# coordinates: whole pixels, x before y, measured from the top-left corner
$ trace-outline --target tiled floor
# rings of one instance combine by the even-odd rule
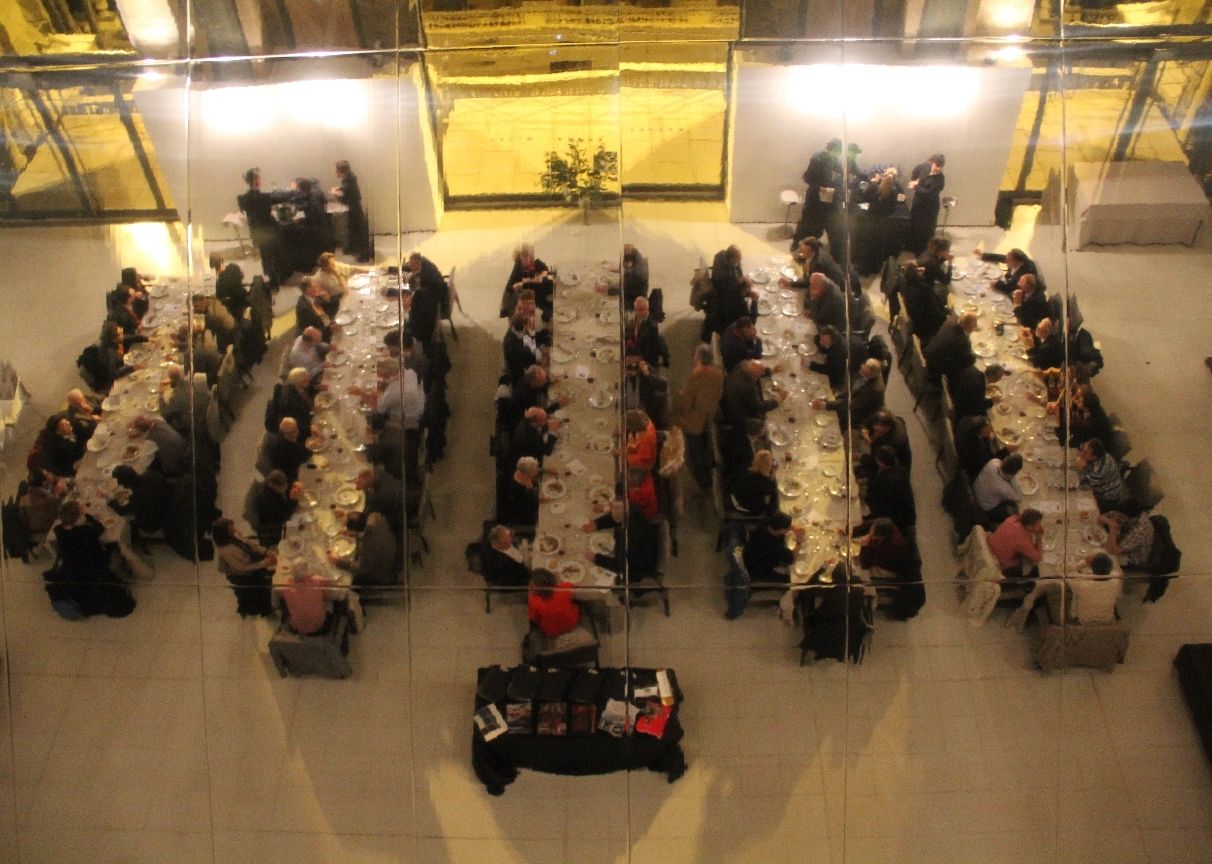
[[[520,603],[501,603],[485,616],[477,578],[465,572],[461,554],[486,512],[490,486],[486,434],[503,322],[494,315],[511,245],[530,237],[549,264],[603,260],[626,239],[650,255],[653,285],[665,288],[675,382],[685,374],[698,320],[686,307],[690,267],[732,241],[754,262],[786,248],[766,240],[766,226],[727,225],[720,205],[627,205],[621,226],[602,213],[587,227],[561,213],[449,214],[437,235],[406,238],[446,268],[457,264],[464,315],[456,315],[450,447],[435,476],[438,525],[407,604],[373,607],[350,655],[356,674],[348,681],[280,680],[267,656],[268,625],[235,617],[231,594],[209,564],[195,571],[158,553],[155,579],[135,586],[140,608],[128,619],[65,623],[48,609],[36,566],[8,565],[3,585],[6,689],[0,762],[0,860],[35,862],[611,862],[1143,862],[1212,862],[1212,779],[1169,666],[1179,644],[1212,638],[1212,559],[1200,543],[1207,504],[1208,371],[1203,364],[1211,306],[1202,293],[1212,271],[1208,251],[1112,249],[1058,256],[1053,229],[1022,216],[1007,241],[1031,245],[1055,290],[1068,280],[1108,359],[1098,385],[1105,404],[1122,415],[1140,452],[1155,462],[1168,496],[1162,505],[1185,552],[1183,574],[1157,606],[1125,605],[1134,632],[1126,664],[1109,674],[1079,669],[1043,677],[1026,667],[1030,639],[994,621],[974,630],[957,614],[948,524],[937,505],[940,489],[921,427],[911,420],[920,535],[925,540],[928,605],[907,624],[881,620],[863,666],[798,665],[797,637],[767,606],[755,605],[737,622],[724,621],[713,524],[704,499],[688,494],[670,618],[651,606],[634,609],[625,632],[606,637],[606,660],[676,667],[683,689],[688,773],[673,786],[649,772],[571,779],[525,772],[501,798],[488,797],[470,770],[469,717],[476,666],[516,660],[525,619]],[[261,423],[261,407],[276,364],[266,363],[224,451],[221,506],[238,513]],[[903,415],[912,407],[895,373],[889,399]],[[100,252],[81,241],[76,263]],[[962,233],[960,250],[981,238]]]

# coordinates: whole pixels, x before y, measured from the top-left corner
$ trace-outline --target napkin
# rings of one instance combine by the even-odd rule
[[[584,365],[578,364],[575,368],[575,375],[578,379],[587,380],[590,376],[590,371],[588,367]]]

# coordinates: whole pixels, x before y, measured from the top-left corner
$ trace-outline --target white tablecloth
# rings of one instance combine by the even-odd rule
[[[1070,168],[1069,184],[1070,208],[1070,235],[1076,239],[1076,248],[1080,249],[1090,245],[1194,243],[1202,226],[1212,213],[1202,189],[1184,163],[1145,160],[1113,163],[1077,163]]]

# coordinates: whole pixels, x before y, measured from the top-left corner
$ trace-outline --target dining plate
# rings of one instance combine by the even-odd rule
[[[590,440],[591,449],[600,453],[609,453],[613,447],[613,443],[610,437],[606,436],[597,436]]]
[[[297,500],[299,504],[307,508],[314,508],[319,502],[317,496],[309,490],[304,490]],[[313,515],[310,521],[314,521],[314,516]],[[309,516],[312,514],[306,514]]]
[[[821,466],[821,474],[828,478],[835,478],[839,476],[841,470],[835,465],[830,464]]]
[[[776,308],[771,302],[771,301],[761,297],[758,302],[758,312],[760,316],[769,316],[775,314]]]
[[[574,561],[565,561],[559,565],[558,572],[561,578],[566,581],[573,584],[579,584],[585,577],[587,571],[584,565],[580,562]]]
[[[549,478],[544,480],[541,487],[543,495],[550,499],[557,499],[562,498],[567,494],[567,489],[563,481],[556,478]]]
[[[559,323],[569,323],[577,318],[578,314],[576,308],[562,307],[553,313],[554,320]]]
[[[767,358],[775,356],[779,350],[778,346],[772,341],[765,341],[762,347],[761,356]]]
[[[610,488],[604,485],[592,486],[588,491],[588,496],[591,502],[596,505],[602,503],[609,505],[613,499],[613,494]]]
[[[347,558],[353,555],[356,549],[356,543],[352,538],[340,536],[333,539],[330,544],[330,549],[334,555],[340,558]]]
[[[1021,435],[1016,431],[1009,427],[1004,427],[999,431],[998,436],[1003,444],[1010,446],[1016,446],[1021,443],[1022,439]]]
[[[563,348],[556,346],[551,349],[550,356],[552,362],[563,364],[572,361],[575,355]]]
[[[567,508],[567,502],[560,500],[550,502],[550,511],[555,514],[563,514]]]
[[[767,271],[761,270],[755,270],[749,274],[751,281],[757,284],[767,284],[770,280],[770,275]]]
[[[619,321],[619,315],[618,308],[612,307],[603,309],[599,314],[599,322],[606,325],[616,325]]]
[[[590,536],[589,543],[589,549],[596,554],[609,555],[613,554],[614,548],[614,541],[612,533],[600,532]]]
[[[794,563],[793,571],[797,576],[805,578],[811,575],[812,569],[809,561],[802,559]]]
[[[779,481],[778,487],[781,494],[788,498],[795,498],[801,496],[805,490],[804,483],[796,478],[784,478]]]
[[[781,267],[779,272],[783,277],[794,281],[798,278],[798,274],[795,268],[790,265],[786,265]]]
[[[780,311],[784,316],[793,317],[798,316],[800,309],[798,305],[795,302],[789,301],[782,304]]]
[[[115,411],[119,409],[121,402],[116,396],[110,395],[103,400],[101,406],[104,411]]]
[[[1003,402],[999,402],[995,408],[996,412],[1002,415],[1009,415],[1013,409],[1009,403]]]
[[[559,538],[550,534],[541,534],[536,538],[535,545],[536,550],[541,554],[546,555],[552,555],[557,553],[561,547],[561,542]]]
[[[357,505],[362,496],[362,492],[354,486],[342,486],[335,494],[334,499],[337,504],[344,507],[353,507]]]
[[[377,324],[378,328],[385,331],[401,329],[403,326],[399,320],[389,320],[385,321],[382,321]]]
[[[332,395],[326,391],[322,391],[316,395],[314,402],[314,406],[319,409],[326,409],[331,407],[334,403],[334,399]]]
[[[337,325],[345,326],[353,323],[356,319],[352,312],[346,311],[342,311],[337,314],[333,320]]]
[[[139,445],[127,445],[120,457],[122,461],[129,463],[133,462],[139,458],[141,451]]]
[[[86,445],[87,451],[95,453],[105,449],[111,439],[109,435],[99,436],[95,431],[94,434],[89,440]]]
[[[760,328],[760,332],[764,335],[768,336],[773,334],[774,330],[773,326],[769,325],[765,325]]]
[[[772,444],[776,446],[783,446],[787,445],[789,438],[786,432],[781,427],[768,427],[767,436]]]
[[[588,399],[589,403],[593,408],[600,409],[609,408],[613,403],[614,397],[612,392],[606,389],[598,389],[593,392]]]
[[[1019,487],[1025,496],[1035,495],[1039,490],[1039,482],[1033,477],[1020,474],[1017,479]]]
[[[991,358],[997,355],[997,349],[995,345],[985,341],[978,341],[972,344],[973,350],[976,355],[983,358]]]
[[[392,308],[392,304],[384,302],[379,304],[375,307],[377,312],[383,313],[388,311]]]
[[[1100,547],[1104,545],[1108,539],[1107,531],[1100,525],[1095,523],[1086,526],[1082,535],[1086,541]]]
[[[335,366],[343,365],[348,359],[348,354],[343,350],[339,349],[335,349],[330,351],[326,357],[326,359],[330,365]]]
[[[826,431],[818,434],[817,441],[823,449],[835,449],[841,446],[842,440],[840,433],[833,431]]]
[[[599,362],[606,363],[617,363],[619,356],[618,349],[611,346],[605,346],[596,350],[596,358]]]
[[[830,426],[834,422],[834,418],[826,414],[822,413],[814,417],[814,422],[817,426],[822,428]]]

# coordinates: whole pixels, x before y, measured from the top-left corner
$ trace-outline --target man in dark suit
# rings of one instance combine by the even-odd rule
[[[947,307],[944,299],[940,297],[926,278],[925,268],[911,261],[902,266],[899,291],[904,309],[909,318],[913,332],[917,335],[923,346],[927,345],[944,323],[947,317]]]
[[[726,378],[721,406],[721,410],[727,420],[735,424],[743,424],[750,418],[764,419],[767,412],[782,404],[786,397],[786,392],[780,391],[772,398],[766,398],[762,391],[760,380],[766,373],[766,368],[761,362],[754,360],[746,360],[738,364]]]
[[[834,326],[826,326],[820,330],[816,337],[817,346],[824,356],[823,361],[813,361],[809,363],[809,370],[816,372],[826,374],[831,389],[836,392],[842,391],[846,386],[847,369],[852,374],[856,374],[859,366],[866,357],[866,344],[859,334],[852,333],[847,337],[843,337]]]
[[[1005,262],[1007,270],[1006,274],[1001,278],[990,283],[990,287],[1003,293],[1009,295],[1015,290],[1021,277],[1028,274],[1035,276],[1041,292],[1045,290],[1045,284],[1034,261],[1021,249],[1013,248],[1003,255],[996,253],[982,253],[981,260],[987,262]]]
[[[300,429],[297,421],[292,417],[283,417],[279,425],[279,430],[269,443],[267,454],[270,468],[282,471],[292,483],[298,479],[299,470],[311,457],[311,451],[300,441]]]
[[[443,307],[448,300],[449,288],[439,269],[433,262],[414,251],[409,256],[406,270],[412,290],[409,320],[410,329],[414,336],[425,346],[430,344]]]
[[[1032,329],[1042,320],[1051,316],[1051,309],[1043,290],[1039,288],[1038,282],[1035,276],[1028,273],[1021,276],[1012,296],[1014,303],[1014,314],[1019,323],[1024,327]]]
[[[521,550],[513,545],[513,532],[507,525],[499,524],[492,527],[485,536],[481,554],[481,570],[486,583],[495,586],[522,587],[528,585],[530,578],[530,570],[525,561],[525,557]]]
[[[638,354],[629,352],[625,359],[625,375],[621,396],[627,410],[638,408],[643,410],[658,429],[667,428],[669,415],[668,383],[652,374],[649,366]]]
[[[720,339],[719,348],[725,371],[730,372],[741,360],[750,359],[760,360],[763,348],[762,341],[757,335],[757,329],[752,320],[745,316],[738,319],[725,330]]]
[[[847,325],[846,314],[846,301],[839,287],[821,273],[814,273],[809,278],[808,295],[805,302],[806,312],[815,324],[818,330],[826,326],[832,326],[840,332],[846,330]],[[858,322],[852,318],[852,325],[857,328]]]
[[[559,420],[549,417],[544,409],[536,406],[528,409],[514,431],[511,444],[510,462],[515,464],[520,457],[529,456],[535,459],[541,467],[544,458],[552,452],[557,441],[553,433],[559,429]]]
[[[946,381],[955,410],[955,423],[968,416],[983,415],[994,405],[995,400],[987,396],[987,387],[999,381],[1003,374],[1003,368],[993,363],[983,371],[972,365],[951,374]]]
[[[792,245],[793,252],[801,239],[810,236],[819,238],[826,233],[830,216],[843,197],[841,160],[842,144],[840,139],[834,138],[827,143],[824,149],[812,156],[802,178],[807,187],[800,219],[793,236]]]
[[[750,278],[743,274],[741,252],[738,246],[732,245],[717,253],[713,260],[711,276],[714,296],[712,303],[714,321],[712,327],[715,332],[721,332],[730,324],[738,318],[747,315],[754,318],[751,300],[755,296]]]
[[[512,383],[521,380],[527,368],[541,361],[541,355],[539,349],[533,338],[527,331],[527,317],[523,314],[515,312],[510,322],[510,328],[505,335],[503,342],[504,365]]]
[[[279,279],[275,263],[276,250],[279,236],[279,226],[273,215],[273,197],[261,190],[259,169],[251,168],[242,176],[249,189],[237,197],[237,206],[246,216],[252,243],[260,254],[262,271],[266,281],[271,287],[276,289]]]
[[[948,319],[924,348],[923,353],[928,372],[936,380],[943,376],[949,376],[976,362],[969,335],[977,329],[978,319],[974,313],[966,313],[958,319]]]
[[[1037,369],[1062,368],[1065,362],[1065,341],[1049,318],[1044,318],[1036,326],[1033,334],[1024,329],[1024,338],[1030,345],[1028,352],[1031,364]]]
[[[351,558],[341,559],[329,552],[329,559],[340,568],[349,570],[352,574],[352,581],[355,586],[374,585],[390,585],[399,583],[400,571],[396,564],[397,554],[396,539],[387,521],[381,513],[365,514],[351,511],[346,518],[346,533],[356,538],[356,550]]]
[[[754,454],[760,450],[771,450],[772,446],[768,438],[764,421],[759,418],[750,418],[745,423],[730,427],[723,437],[721,443],[721,455],[725,463],[724,468],[732,466],[748,468],[752,463]]]
[[[644,297],[637,297],[634,301],[632,317],[626,324],[625,337],[625,348],[628,353],[636,353],[653,368],[659,367],[662,357],[661,339],[657,323],[650,316],[649,300]]]
[[[884,383],[880,361],[868,358],[859,368],[859,374],[851,377],[849,392],[835,399],[829,400],[818,399],[813,401],[813,407],[819,410],[823,408],[837,412],[840,426],[843,433],[848,432],[852,427],[857,428],[876,412],[884,408]]]

